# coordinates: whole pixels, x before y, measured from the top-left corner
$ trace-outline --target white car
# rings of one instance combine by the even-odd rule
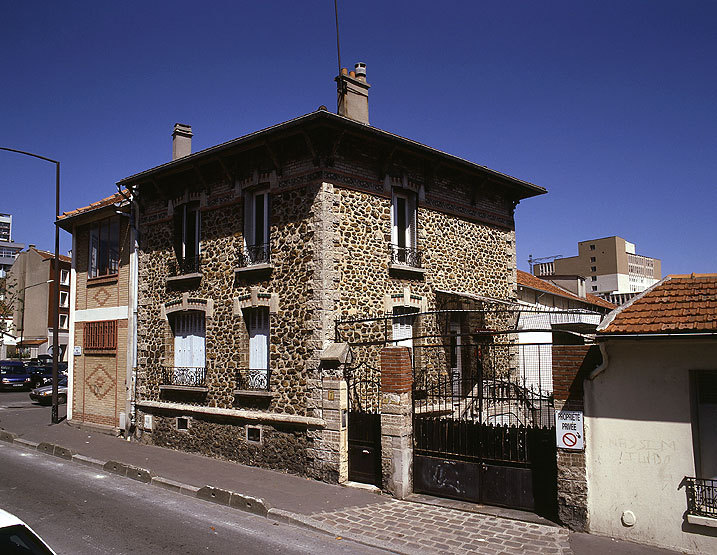
[[[57,555],[34,531],[21,520],[15,516],[1,509],[0,510],[0,552],[4,555]]]

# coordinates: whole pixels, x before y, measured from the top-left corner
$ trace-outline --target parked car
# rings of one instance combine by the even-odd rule
[[[52,403],[52,383],[32,390],[29,395],[32,400],[44,405],[48,405]],[[63,404],[67,402],[67,377],[61,377],[58,381],[58,404]]]
[[[30,373],[23,363],[19,361],[0,361],[0,390],[26,389],[30,389],[32,385],[32,377]]]
[[[52,379],[52,366],[40,365],[31,365],[26,367],[31,376],[32,389],[51,383]]]
[[[57,555],[34,531],[21,520],[15,516],[1,509],[0,510],[0,553],[11,555],[12,554],[43,555]]]

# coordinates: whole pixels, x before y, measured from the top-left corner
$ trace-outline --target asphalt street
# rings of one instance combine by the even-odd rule
[[[41,454],[6,445],[0,445],[0,506],[25,520],[59,554],[190,554],[209,553],[226,554],[387,553],[380,550],[231,509],[157,488],[148,488],[142,484]]]

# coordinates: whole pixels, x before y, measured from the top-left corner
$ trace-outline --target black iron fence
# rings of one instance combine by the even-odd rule
[[[236,388],[240,390],[251,391],[262,391],[269,390],[270,386],[270,371],[267,369],[252,369],[242,368],[235,371]]]
[[[380,381],[380,371],[376,368],[363,362],[361,362],[355,366],[346,367],[344,371],[344,377],[347,383],[348,402],[350,411],[374,414],[380,413],[381,404]]]
[[[270,243],[265,243],[261,244],[251,245],[242,248],[237,254],[237,258],[239,267],[247,267],[260,264],[267,264],[271,263],[271,252]]]
[[[685,479],[688,508],[688,514],[696,516],[701,516],[715,518],[717,517],[717,480],[686,477]]]
[[[179,276],[196,273],[200,273],[201,261],[201,256],[196,256],[194,257],[189,257],[173,259],[169,259],[169,275],[174,277]]]
[[[206,387],[206,367],[165,367],[163,370],[163,385],[197,387]]]
[[[422,252],[416,248],[410,247],[402,247],[394,244],[390,244],[390,264],[396,264],[403,265],[415,268],[422,268]]]

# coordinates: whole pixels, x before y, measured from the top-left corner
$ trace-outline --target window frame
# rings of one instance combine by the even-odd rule
[[[70,284],[70,271],[65,269],[60,269],[60,285],[63,286],[69,286]]]
[[[271,259],[271,195],[268,187],[263,186],[245,191],[243,239],[244,252],[249,265],[264,263],[269,263]],[[262,202],[260,218],[258,216],[258,198]]]
[[[59,315],[58,329],[62,330],[66,330],[69,329],[69,315],[67,314],[59,314],[58,317]],[[63,323],[63,319],[64,321],[64,326]]]
[[[59,291],[59,308],[69,308],[69,296],[70,296],[69,292],[65,291]],[[64,296],[64,301],[63,299]]]
[[[189,259],[195,259],[199,257],[201,253],[201,210],[198,202],[186,202],[174,208],[174,227],[173,234],[175,254],[178,261],[185,261]],[[193,226],[190,230],[189,225],[191,218],[194,219]],[[194,237],[189,238],[192,228]]]
[[[118,275],[120,260],[120,216],[113,216],[89,224],[88,243],[88,260],[87,273],[88,279],[100,278]]]
[[[83,329],[83,350],[86,352],[91,352],[116,353],[117,349],[117,334],[118,324],[116,320],[107,320],[103,321],[94,321],[84,322]]]
[[[264,370],[269,371],[270,366],[271,324],[271,315],[268,306],[259,306],[245,309],[244,314],[248,338],[248,370]],[[258,356],[261,360],[256,360]]]
[[[400,249],[417,249],[417,196],[414,192],[394,189],[392,193],[391,212],[391,243]],[[403,210],[398,210],[402,200],[403,202]],[[399,218],[403,216],[404,221],[400,223]]]

